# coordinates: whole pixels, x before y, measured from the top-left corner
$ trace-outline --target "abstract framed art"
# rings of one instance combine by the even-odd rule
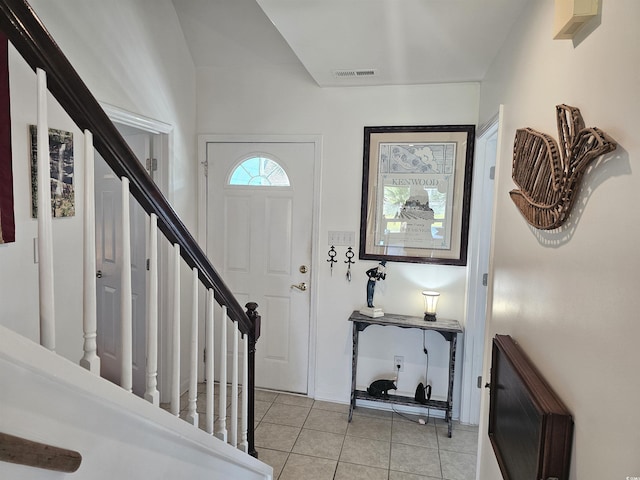
[[[75,215],[74,161],[73,136],[72,132],[49,128],[49,154],[51,198],[52,217],[70,217]],[[35,125],[29,125],[29,133],[31,152],[32,209],[32,217],[37,219],[37,129]]]

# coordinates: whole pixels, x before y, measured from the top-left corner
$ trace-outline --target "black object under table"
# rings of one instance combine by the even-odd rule
[[[355,408],[357,399],[379,402],[423,407],[445,411],[445,419],[448,424],[448,436],[452,437],[452,398],[455,367],[455,359],[457,339],[457,334],[464,331],[457,320],[439,318],[435,321],[425,321],[423,317],[410,316],[386,313],[383,317],[371,318],[354,310],[348,320],[353,322],[352,371],[351,394],[349,417],[350,422]],[[449,373],[447,397],[447,401],[435,400],[429,400],[424,404],[417,402],[413,397],[398,395],[392,395],[387,398],[381,398],[370,396],[366,390],[356,390],[356,383],[359,333],[371,325],[390,326],[404,328],[415,328],[423,330],[432,330],[441,334],[449,344]]]

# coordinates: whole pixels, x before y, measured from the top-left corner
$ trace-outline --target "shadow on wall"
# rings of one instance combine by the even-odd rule
[[[553,248],[561,247],[570,241],[578,227],[581,218],[591,196],[598,186],[613,177],[631,174],[628,152],[618,144],[616,151],[600,157],[591,163],[585,172],[576,199],[566,223],[559,228],[552,230],[539,230],[529,225],[530,230],[542,246]],[[523,217],[521,221],[526,221]]]
[[[601,25],[602,17],[602,2],[598,2],[598,11],[595,17],[586,23],[576,34],[572,40],[574,49],[576,48],[592,33]]]

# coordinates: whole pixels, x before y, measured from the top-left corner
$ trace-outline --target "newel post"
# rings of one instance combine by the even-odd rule
[[[255,360],[256,342],[260,335],[261,317],[257,311],[258,304],[254,302],[250,302],[245,305],[247,309],[247,315],[252,323],[252,328],[248,336],[248,343],[249,347],[248,358],[248,410],[247,414],[248,420],[247,438],[249,451],[248,453],[253,457],[258,458],[258,454],[255,449],[254,438],[254,428],[255,423],[254,419],[255,397]]]

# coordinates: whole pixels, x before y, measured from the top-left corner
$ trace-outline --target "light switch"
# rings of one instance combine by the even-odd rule
[[[355,238],[355,232],[351,231],[328,231],[328,245],[339,246],[354,246]]]

